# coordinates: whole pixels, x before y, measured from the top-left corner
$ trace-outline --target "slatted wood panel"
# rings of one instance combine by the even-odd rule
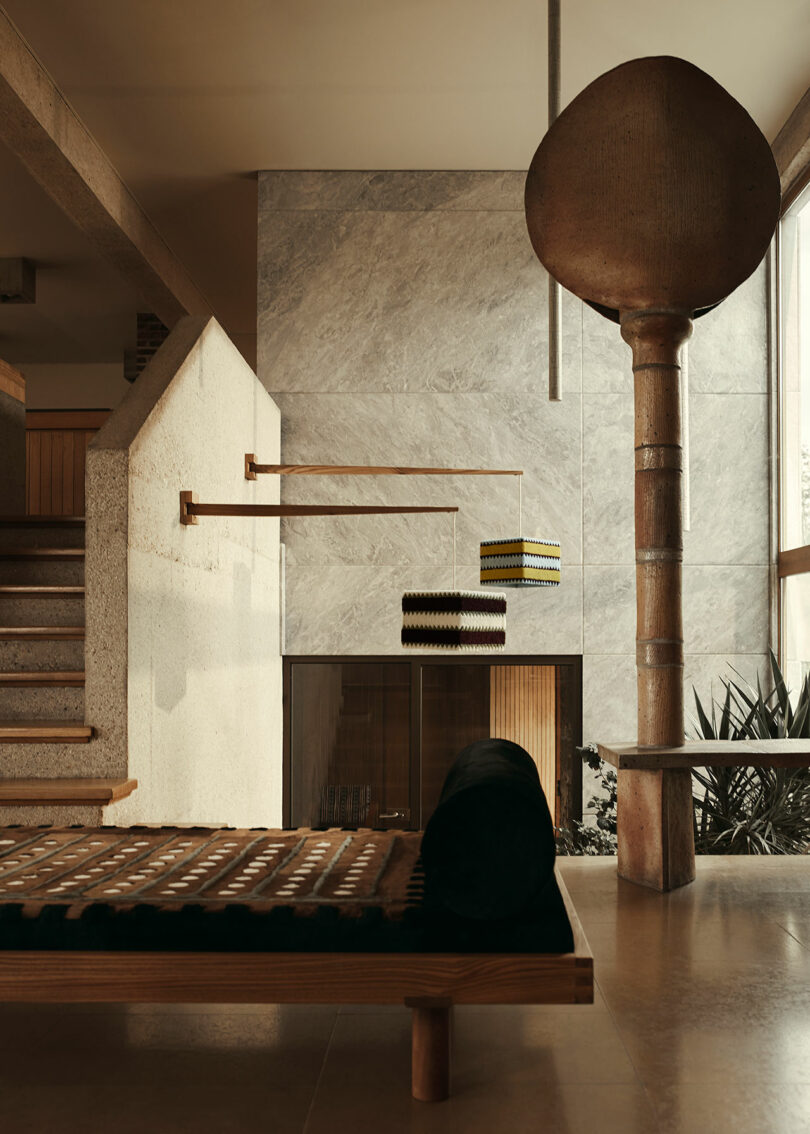
[[[511,665],[495,665],[490,668],[490,731],[492,736],[510,740],[526,749],[536,762],[542,786],[555,822],[559,824],[558,770],[556,668],[552,666]]]
[[[87,445],[110,412],[105,411],[29,411],[26,416],[26,511],[32,515],[85,515],[85,470]]]

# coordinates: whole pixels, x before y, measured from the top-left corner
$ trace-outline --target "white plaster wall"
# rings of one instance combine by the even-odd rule
[[[269,462],[279,459],[279,410],[218,324],[188,317],[180,323],[95,439],[88,453],[87,664],[87,719],[99,732],[94,745],[107,769],[122,768],[140,781],[136,793],[109,810],[108,821],[281,825],[281,687],[278,520],[210,517],[188,528],[179,523],[179,490],[190,489],[203,502],[270,503],[279,501],[275,479],[244,480],[244,452],[253,451]]]
[[[282,408],[282,457],[287,462],[494,466],[524,468],[524,532],[560,538],[563,567],[561,588],[509,592],[506,649],[513,653],[582,653],[585,740],[608,740],[636,736],[633,492],[633,385],[630,353],[617,328],[565,291],[563,298],[563,403],[547,402],[547,278],[528,241],[523,210],[523,172],[364,172],[263,172],[259,185],[259,376]],[[686,683],[690,703],[693,682],[705,698],[730,664],[750,678],[763,663],[768,640],[768,420],[766,278],[764,264],[732,297],[696,323],[690,348],[692,529],[685,537],[684,596]],[[282,525],[287,555],[287,652],[294,654],[398,654],[401,589],[449,585],[450,528],[446,517],[392,517],[381,520],[301,520]],[[407,479],[286,478],[284,500],[458,504],[458,586],[477,586],[478,541],[515,532],[514,482],[498,478]]]

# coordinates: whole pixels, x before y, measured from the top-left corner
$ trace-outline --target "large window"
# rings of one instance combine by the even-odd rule
[[[810,668],[810,191],[808,187],[787,211],[781,222],[779,241],[780,291],[780,534],[779,568],[782,661],[789,687],[796,691]]]

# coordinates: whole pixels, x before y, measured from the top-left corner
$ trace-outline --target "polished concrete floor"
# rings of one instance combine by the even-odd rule
[[[810,858],[703,858],[695,884],[665,897],[616,880],[614,859],[561,859],[560,865],[594,953],[598,989],[594,1006],[459,1008],[456,1013],[454,1093],[450,1101],[433,1106],[412,1102],[409,1092],[409,1018],[405,1009],[196,1006],[0,1006],[0,1130],[5,1134],[259,1134],[338,1134],[345,1132],[484,1134],[675,1134],[797,1134],[810,1130]]]

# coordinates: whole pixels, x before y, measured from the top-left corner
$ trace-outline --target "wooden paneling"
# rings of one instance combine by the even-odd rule
[[[490,668],[490,731],[492,736],[513,741],[530,753],[537,765],[541,783],[555,822],[559,822],[558,779],[556,670],[554,666],[516,665],[495,665]]]
[[[356,663],[348,662],[295,665],[292,674],[292,815],[294,826],[318,824],[322,788],[369,785],[371,798],[369,821],[396,828],[412,825],[412,806],[410,784],[410,663]]]
[[[29,515],[85,515],[85,467],[87,445],[110,413],[107,409],[82,411],[29,411],[26,415],[26,508]]]
[[[489,735],[489,680],[487,666],[455,664],[446,665],[438,664],[423,667],[421,673],[422,712],[421,717],[421,797],[422,806],[421,827],[426,825],[438,803],[445,778],[460,751],[468,745]]]
[[[19,371],[3,360],[0,360],[0,391],[7,394],[24,404],[26,395],[25,393],[26,385],[24,376]]]
[[[556,826],[568,826],[582,815],[582,762],[576,747],[581,744],[581,667],[578,659],[563,655],[530,657],[509,656],[492,666],[488,658],[424,657],[410,660],[410,724],[405,720],[404,677],[401,688],[388,689],[389,702],[375,707],[376,726],[365,714],[341,721],[351,704],[357,712],[358,689],[342,688],[352,666],[383,684],[386,669],[404,664],[389,657],[298,657],[285,659],[284,696],[285,824],[294,826],[314,822],[322,783],[370,783],[368,769],[378,764],[383,778],[374,793],[394,807],[391,787],[402,788],[400,765],[404,751],[393,762],[380,756],[409,732],[410,754],[410,828],[424,827],[436,805],[447,772],[462,747],[491,735],[513,740],[527,749],[536,761]],[[349,758],[349,747],[366,747],[360,764]],[[384,734],[379,735],[379,713],[385,722]],[[395,771],[396,785],[387,781],[390,772]],[[349,723],[356,727],[349,738]]]

